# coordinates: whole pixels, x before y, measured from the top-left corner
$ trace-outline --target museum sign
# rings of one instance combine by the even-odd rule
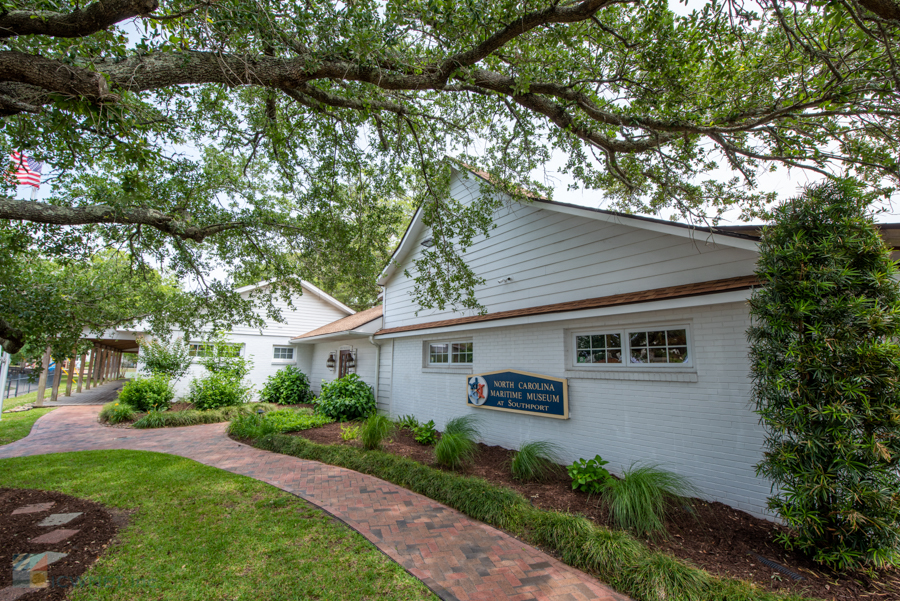
[[[563,419],[568,419],[567,379],[550,377],[516,370],[505,370],[467,376],[467,404],[474,407]]]

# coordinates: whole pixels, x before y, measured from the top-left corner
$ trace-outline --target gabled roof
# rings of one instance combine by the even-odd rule
[[[645,291],[620,294],[577,301],[572,301],[466,317],[436,321],[384,329],[377,331],[377,336],[387,334],[452,326],[535,315],[585,310],[704,295],[748,289],[759,284],[758,277],[752,275],[653,289]]]
[[[297,340],[321,336],[338,333],[350,332],[357,329],[382,317],[383,313],[383,306],[381,305],[365,310],[327,324],[304,334],[292,338],[292,340]]]
[[[325,302],[349,314],[353,314],[356,312],[353,309],[345,305],[333,297],[306,280],[301,280],[301,286]],[[241,294],[262,288],[273,283],[275,280],[270,280],[251,285],[245,286],[235,289],[235,292]]]
[[[738,231],[729,231],[724,228],[697,226],[660,219],[547,200],[535,194],[525,192],[536,208],[597,220],[617,223],[640,229],[655,231],[676,236],[694,239],[701,235],[711,238],[718,244],[755,251],[757,250],[757,237]],[[413,245],[424,227],[422,207],[418,207],[400,243],[395,250],[388,264],[379,276],[377,283],[384,286],[397,270],[397,266],[412,250]],[[489,175],[451,159],[457,172],[464,170],[493,185]]]

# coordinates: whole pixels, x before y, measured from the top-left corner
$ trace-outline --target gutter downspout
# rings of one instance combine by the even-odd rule
[[[380,363],[381,345],[374,340],[374,334],[369,336],[369,343],[375,346],[376,354],[376,358],[375,387],[374,385],[375,391],[376,405],[378,401],[379,388],[380,370]]]

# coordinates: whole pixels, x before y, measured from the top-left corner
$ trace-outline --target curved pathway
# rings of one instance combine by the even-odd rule
[[[468,601],[585,600],[624,601],[628,599],[587,575],[506,534],[425,497],[371,476],[329,465],[265,451],[233,441],[225,434],[225,424],[144,430],[105,427],[97,423],[98,406],[66,406],[39,418],[28,437],[0,448],[0,458],[73,451],[120,449],[154,451],[176,455],[263,481],[305,499],[349,525],[432,589],[441,599]]]

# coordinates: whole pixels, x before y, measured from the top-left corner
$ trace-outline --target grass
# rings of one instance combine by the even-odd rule
[[[138,413],[129,405],[124,403],[112,402],[103,406],[98,417],[99,421],[112,424],[117,424],[134,420]]]
[[[639,536],[655,536],[666,532],[664,519],[667,506],[669,502],[687,503],[687,499],[698,493],[685,477],[662,469],[656,464],[633,465],[623,472],[622,479],[609,478],[603,483],[601,489],[602,501],[610,511],[610,516],[619,527],[629,530]]]
[[[0,486],[52,490],[90,499],[131,513],[129,526],[119,535],[120,544],[112,545],[85,574],[87,585],[72,589],[67,598],[76,601],[130,601],[134,599],[165,599],[169,601],[195,601],[205,599],[255,600],[332,599],[390,599],[401,600],[436,599],[424,586],[351,529],[333,523],[326,515],[292,495],[255,480],[170,455],[136,451],[91,451],[0,460]]]
[[[196,410],[174,411],[151,411],[144,415],[134,422],[133,427],[139,429],[146,429],[168,427],[178,427],[229,421],[241,416],[258,412],[261,408],[265,413],[279,408],[275,405],[264,403],[254,403],[205,411]],[[113,424],[131,420],[141,415],[126,404],[113,402],[103,406],[99,415],[99,421]]]
[[[452,469],[456,469],[474,461],[477,449],[475,440],[480,436],[477,417],[473,413],[451,419],[445,426],[440,439],[434,448],[435,460],[439,464]]]
[[[533,441],[525,443],[516,453],[511,463],[511,471],[514,478],[523,481],[543,481],[561,469],[558,457],[560,450],[559,446],[551,442],[545,441]]]
[[[527,542],[547,549],[569,565],[593,574],[614,588],[638,601],[799,601],[805,598],[798,595],[780,595],[766,591],[750,583],[715,576],[669,555],[652,551],[625,531],[610,529],[596,525],[584,517],[537,508],[515,491],[493,485],[483,480],[438,470],[405,458],[378,451],[366,451],[342,445],[321,445],[299,437],[272,434],[253,441],[258,448],[339,466],[375,476],[445,504],[475,519],[508,531]]]
[[[368,450],[373,450],[380,449],[383,441],[390,434],[394,427],[393,422],[384,415],[372,414],[366,421],[361,428],[360,437],[364,448]]]

